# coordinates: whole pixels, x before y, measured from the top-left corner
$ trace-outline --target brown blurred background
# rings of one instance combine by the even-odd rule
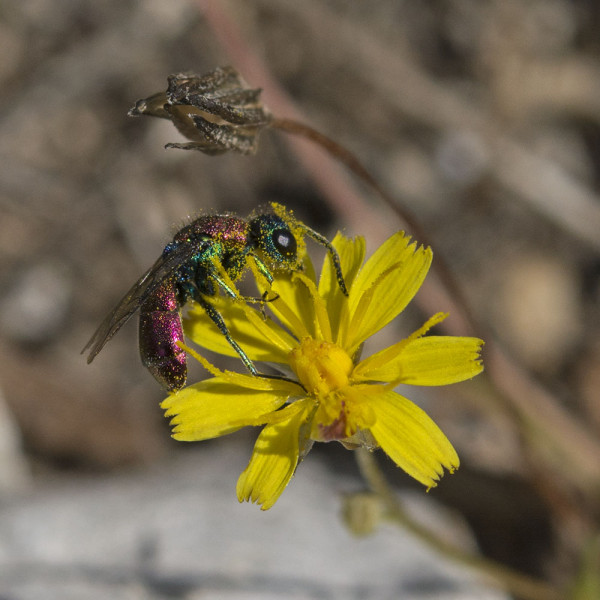
[[[253,87],[265,87],[264,101],[277,115],[290,116],[285,93],[308,122],[350,148],[396,199],[419,219],[437,255],[447,262],[479,320],[493,330],[517,363],[539,379],[557,403],[598,440],[600,436],[600,4],[587,0],[380,0],[362,3],[345,0],[290,0],[206,3],[192,0],[139,2],[30,0],[4,4],[0,12],[0,385],[6,432],[6,491],[53,476],[76,477],[83,472],[140,468],[184,450],[172,441],[158,405],[164,394],[139,362],[135,318],[116,336],[89,367],[79,352],[99,322],[158,255],[175,230],[196,214],[229,210],[245,216],[262,203],[277,200],[294,209],[302,220],[329,237],[338,229],[367,236],[369,247],[403,224],[365,187],[325,162],[311,168],[280,132],[264,132],[257,156],[227,155],[216,157],[162,148],[166,142],[183,141],[168,121],[126,117],[134,101],[166,88],[166,75],[187,69],[202,74],[218,65],[233,64]],[[464,459],[460,472],[443,480],[435,495],[465,515],[486,554],[542,576],[559,566],[568,570],[575,559],[577,532],[565,545],[555,506],[531,480],[532,461],[525,461],[511,411],[499,404],[485,383],[477,381],[429,396],[411,395],[439,420]],[[313,453],[328,464],[353,469],[351,454],[330,446]],[[364,230],[355,204],[344,205],[347,187],[363,202]],[[402,473],[389,470],[395,484],[411,485]],[[593,502],[586,515],[598,515]]]

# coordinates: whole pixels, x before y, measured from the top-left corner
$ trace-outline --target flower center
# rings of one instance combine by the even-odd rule
[[[346,351],[339,346],[330,342],[316,340],[312,338],[304,338],[298,347],[291,351],[289,357],[289,363],[308,393],[321,399],[326,398],[330,393],[348,385],[349,381],[349,376],[354,366],[353,361]]]

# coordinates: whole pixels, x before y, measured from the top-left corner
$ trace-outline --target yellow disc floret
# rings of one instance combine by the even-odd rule
[[[323,399],[331,393],[349,384],[349,376],[354,366],[353,361],[344,349],[330,342],[308,338],[304,338],[298,347],[292,350],[289,355],[290,365],[307,391],[312,395]]]
[[[317,402],[317,411],[315,415],[311,437],[323,441],[337,440],[344,439],[354,434],[356,430],[356,425],[349,422],[347,401],[350,388],[350,376],[354,366],[352,359],[344,349],[334,343],[305,337],[297,347],[291,351],[289,357],[290,365],[306,390]]]

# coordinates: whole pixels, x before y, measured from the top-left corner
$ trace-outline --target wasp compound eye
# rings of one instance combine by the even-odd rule
[[[271,235],[271,239],[274,247],[281,255],[288,259],[295,259],[297,252],[297,242],[291,231],[287,229],[275,229]]]

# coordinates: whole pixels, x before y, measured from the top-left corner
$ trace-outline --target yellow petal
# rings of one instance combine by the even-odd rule
[[[310,294],[305,285],[299,284],[293,273],[276,273],[271,292],[280,298],[269,304],[269,309],[272,309],[276,316],[286,328],[299,338],[307,336],[314,337],[315,318]],[[304,275],[314,279],[314,270],[308,258],[304,263],[305,270]]]
[[[353,381],[384,381],[389,383],[395,379],[378,378],[373,375],[379,369],[391,361],[396,359],[407,345],[413,340],[423,336],[434,326],[447,318],[449,314],[439,312],[427,320],[425,324],[405,338],[394,344],[364,359],[355,367],[352,377]]]
[[[283,405],[289,394],[277,391],[263,391],[251,389],[215,378],[211,378],[187,387],[165,399],[161,405],[165,412],[165,417],[172,417],[170,422],[173,427],[173,437],[180,441],[197,441],[217,437],[231,433],[249,423],[255,424],[260,415],[267,415]]]
[[[409,400],[394,392],[388,391],[372,399],[371,407],[376,416],[376,423],[369,429],[377,442],[393,461],[408,474],[429,488],[437,486],[437,480],[442,476],[444,467],[452,472],[459,466],[459,459],[454,449],[444,434],[427,414]]]
[[[353,239],[349,238],[338,232],[332,242],[333,247],[335,248],[339,256],[342,273],[347,289],[350,289],[358,271],[364,260],[366,248],[363,236],[358,236]],[[319,293],[323,298],[330,299],[334,297],[338,298],[342,296],[336,274],[331,257],[328,253],[324,258],[318,287]]]
[[[297,272],[301,273],[316,283],[316,277],[315,270],[310,258],[307,254],[303,261],[301,270],[297,271],[277,271],[274,273],[275,279],[273,284],[274,292],[278,293],[289,306],[296,311],[301,311],[307,298],[305,290],[300,290],[300,296],[298,296],[299,291],[293,279],[293,274]]]
[[[270,319],[264,320],[264,326],[272,331],[274,335],[290,345],[284,349],[285,344],[274,344],[272,337],[267,337],[263,331],[259,331],[252,322],[248,319],[245,305],[223,297],[210,298],[211,303],[216,308],[223,318],[233,339],[237,342],[252,361],[260,361],[285,363],[288,350],[295,344],[295,340]],[[198,345],[218,353],[228,356],[239,356],[202,307],[198,305],[193,305],[183,320],[184,330],[187,336]]]
[[[324,260],[318,287],[319,295],[325,300],[331,324],[333,339],[338,339],[338,333],[341,322],[347,323],[347,319],[342,319],[342,307],[347,301],[340,289],[331,258],[328,254]],[[342,273],[347,289],[351,289],[354,280],[364,260],[366,248],[364,237],[360,236],[353,239],[348,238],[338,232],[333,240],[332,244],[339,254]]]
[[[410,239],[400,232],[388,239],[365,264],[357,276],[350,292],[349,302],[350,318],[349,328],[350,334],[345,344],[350,351],[384,326],[402,311],[412,299],[420,287],[429,269],[432,258],[432,252],[430,248],[417,247],[415,243],[410,244]],[[363,295],[368,297],[368,306],[365,311]]]
[[[351,354],[354,354],[355,350],[377,329],[382,310],[387,308],[379,303],[375,305],[374,301],[379,289],[385,289],[392,282],[396,280],[397,274],[401,268],[401,264],[397,263],[386,270],[367,288],[361,296],[351,315],[348,308],[344,313],[344,327],[339,330],[343,337],[337,341]],[[388,308],[392,304],[388,303]]]
[[[311,328],[315,333],[309,337],[326,340],[332,342],[332,333],[330,320],[326,304],[323,298],[319,295],[317,287],[314,281],[299,272],[293,277],[297,281],[297,285],[301,284],[309,291],[314,323]],[[309,336],[302,336],[303,338]]]
[[[275,503],[289,482],[294,473],[298,462],[301,443],[301,429],[313,407],[313,401],[308,399],[295,402],[281,411],[289,414],[286,420],[273,425],[268,425],[264,427],[256,442],[252,456],[247,467],[238,479],[237,488],[237,496],[240,502],[245,501],[250,501],[261,505],[262,510],[267,510]]]
[[[483,365],[479,355],[483,344],[482,340],[470,337],[436,336],[429,336],[398,343],[395,355],[391,351],[393,347],[384,350],[368,358],[357,366],[353,374],[357,380],[369,380],[431,386],[446,385],[470,379],[483,371]],[[377,359],[387,352],[387,362]]]
[[[276,376],[261,376],[235,372],[230,370],[222,370],[218,368],[193,349],[178,341],[178,346],[182,348],[187,354],[197,360],[209,373],[227,383],[247,389],[264,392],[272,392],[281,395],[296,396],[301,388],[300,384],[287,379],[283,379]]]

